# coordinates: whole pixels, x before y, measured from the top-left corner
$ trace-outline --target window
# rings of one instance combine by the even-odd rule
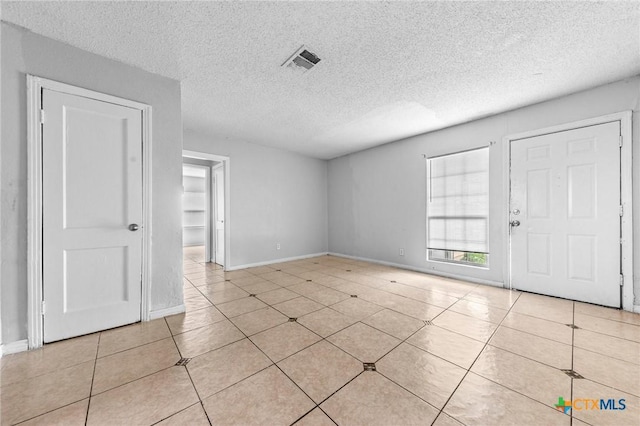
[[[427,164],[427,259],[481,266],[488,265],[489,256],[488,243],[489,185],[489,148],[482,148],[469,151],[429,158]]]

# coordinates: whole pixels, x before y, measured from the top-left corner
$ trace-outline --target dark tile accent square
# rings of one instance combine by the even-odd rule
[[[174,365],[177,366],[184,366],[188,364],[191,359],[192,358],[182,358]]]
[[[578,373],[573,370],[569,369],[562,369],[561,371],[563,372],[570,377],[576,379],[583,379],[585,378]]]
[[[292,317],[287,320],[290,322],[297,322],[297,318]]]
[[[574,324],[564,324],[567,326],[573,329],[579,329],[579,327]]]
[[[364,372],[365,371],[376,371],[376,368],[375,363],[363,363]]]

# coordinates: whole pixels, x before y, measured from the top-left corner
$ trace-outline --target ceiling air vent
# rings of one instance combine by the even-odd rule
[[[321,60],[315,54],[311,52],[304,46],[302,46],[282,64],[282,66],[290,69],[298,71],[304,73],[312,69]]]

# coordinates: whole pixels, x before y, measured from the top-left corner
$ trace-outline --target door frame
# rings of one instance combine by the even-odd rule
[[[511,235],[508,225],[510,216],[511,186],[511,143],[519,140],[586,127],[615,122],[620,122],[620,129],[622,141],[620,178],[621,186],[621,202],[624,214],[621,218],[621,272],[624,278],[621,296],[622,309],[633,312],[634,308],[633,250],[632,169],[632,110],[620,112],[539,129],[508,135],[503,138],[503,161],[504,205],[502,221],[507,231],[503,233],[504,250],[503,257],[505,259],[503,271],[505,279],[505,287],[512,289],[511,262]]]
[[[223,167],[224,173],[224,197],[225,207],[224,240],[225,249],[223,270],[228,271],[230,267],[231,249],[230,240],[231,242],[231,223],[230,188],[230,157],[189,150],[183,150],[182,155],[184,157],[221,162],[221,165],[215,167]],[[212,224],[212,233],[215,234],[215,224]],[[215,235],[211,236],[214,241],[213,243],[215,246]],[[211,177],[213,178],[213,167],[212,169]],[[210,198],[214,198],[212,193]],[[215,190],[211,187],[211,191]]]
[[[142,195],[143,220],[142,227],[141,312],[141,321],[150,321],[150,299],[152,211],[152,129],[151,122],[153,108],[149,105],[97,92],[87,89],[27,74],[27,128],[27,163],[28,192],[27,231],[27,281],[28,325],[28,348],[33,349],[43,346],[43,303],[42,226],[42,193],[43,189],[42,180],[42,136],[41,117],[42,95],[43,89],[74,95],[140,110],[142,117]]]

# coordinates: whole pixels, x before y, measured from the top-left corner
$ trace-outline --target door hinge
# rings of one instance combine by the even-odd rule
[[[45,315],[45,307],[46,309],[45,301],[42,301],[41,304],[41,315]]]
[[[624,210],[623,205],[620,205],[619,208],[619,216],[623,217],[622,216],[624,215]]]
[[[40,111],[40,123],[43,124],[45,123],[45,111],[46,110],[42,109]]]
[[[621,274],[620,277],[620,286],[622,287],[624,284],[624,275]]]
[[[622,147],[623,145],[623,137],[621,134],[619,137],[619,147]]]

